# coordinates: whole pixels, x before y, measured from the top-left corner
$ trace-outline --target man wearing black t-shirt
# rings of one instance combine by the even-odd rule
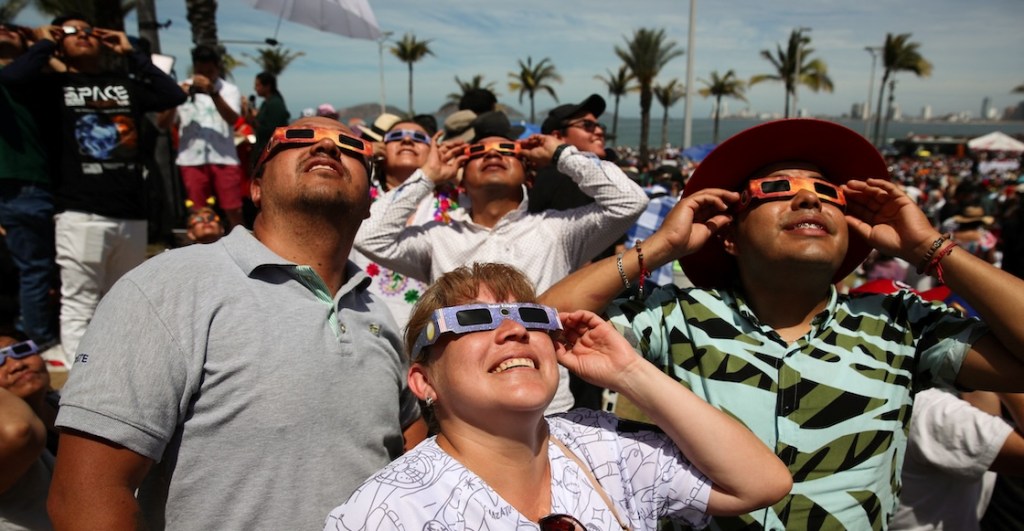
[[[148,56],[133,47],[123,32],[93,27],[83,15],[71,14],[56,17],[50,25],[36,29],[38,43],[0,72],[0,83],[38,85],[39,97],[51,102],[60,116],[54,126],[43,132],[47,143],[57,154],[51,165],[55,185],[57,262],[61,271],[61,341],[69,367],[80,339],[102,295],[122,275],[145,259],[147,238],[145,190],[139,142],[139,128],[146,112],[163,110],[183,103],[188,96],[171,78],[152,64]],[[127,57],[128,72],[105,69],[105,53]],[[53,57],[59,61],[56,73],[43,70]]]

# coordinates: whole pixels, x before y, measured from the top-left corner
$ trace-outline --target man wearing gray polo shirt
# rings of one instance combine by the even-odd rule
[[[164,253],[125,276],[102,301],[81,345],[56,424],[63,430],[48,508],[56,529],[316,529],[339,499],[425,434],[415,399],[406,386],[407,363],[400,353],[401,337],[385,305],[366,290],[370,280],[347,259],[356,230],[369,211],[367,164],[373,149],[336,121],[313,116],[276,130],[256,168],[251,197],[261,209],[251,233],[240,227],[218,242]]]

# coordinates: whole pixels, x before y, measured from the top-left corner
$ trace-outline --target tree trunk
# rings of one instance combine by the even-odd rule
[[[530,123],[536,123],[535,118],[535,95],[533,91],[529,91],[530,107]]]
[[[713,139],[713,143],[718,145],[719,137],[719,124],[721,104],[721,95],[716,97],[715,113],[714,116]]]
[[[639,155],[640,157],[639,161],[642,171],[649,166],[649,149],[648,144],[650,124],[650,111],[652,100],[652,91],[650,83],[642,85],[640,101],[641,109],[641,123]]]
[[[153,53],[161,53],[161,48],[157,23],[157,17],[155,4],[155,0],[138,0],[136,10],[140,37],[146,39],[150,44],[150,51]]]
[[[187,17],[191,26],[193,44],[210,46],[215,48],[220,49],[216,20],[217,4],[217,0],[186,0]]]
[[[412,116],[414,115],[413,96],[413,64],[411,61],[408,63],[409,77],[408,97],[409,99],[409,115]]]
[[[668,142],[668,126],[669,110],[668,106],[664,106],[662,126],[661,137],[661,144],[659,149],[666,147]]]
[[[885,88],[888,79],[891,74],[890,70],[886,69],[882,77],[881,85],[879,93],[879,98],[877,104],[877,108],[874,129],[872,137],[872,143],[878,147],[880,141],[879,138],[882,115],[882,109],[884,100]]]
[[[612,129],[612,135],[613,140],[617,143],[618,142],[617,135],[617,127],[620,96],[616,94],[614,104],[613,122]]]

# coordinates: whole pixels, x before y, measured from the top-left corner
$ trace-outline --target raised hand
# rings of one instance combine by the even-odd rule
[[[648,363],[639,356],[630,344],[611,324],[590,311],[580,310],[573,312],[560,312],[559,317],[562,322],[564,343],[557,348],[558,361],[569,370],[593,384],[617,391],[621,391],[621,384],[637,365]]]
[[[871,246],[886,254],[902,258],[915,265],[925,254],[928,248],[939,235],[926,216],[910,197],[903,192],[898,185],[883,179],[869,179],[865,181],[852,180],[843,186],[847,201],[846,219],[850,229],[865,238]]]
[[[731,206],[739,201],[739,193],[719,189],[709,188],[681,199],[666,217],[658,231],[646,240],[644,250],[651,253],[652,265],[656,267],[696,252],[711,238],[732,221]]]
[[[551,164],[555,150],[564,142],[550,135],[535,134],[519,142],[523,155],[533,163],[534,167],[543,167]]]
[[[101,44],[118,54],[126,54],[131,52],[133,48],[125,33],[121,31],[103,28],[93,28],[93,33],[99,40]]]
[[[464,153],[466,143],[462,141],[455,141],[438,143],[444,132],[439,130],[432,138],[426,162],[421,169],[428,178],[436,185],[455,180],[458,175],[458,170],[468,158]]]

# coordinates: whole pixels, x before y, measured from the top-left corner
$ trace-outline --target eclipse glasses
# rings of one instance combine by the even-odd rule
[[[384,135],[383,140],[386,143],[401,141],[407,138],[412,140],[414,142],[430,145],[431,139],[427,134],[419,131],[407,129],[397,129],[388,132]]]
[[[445,333],[463,334],[480,331],[493,330],[499,327],[504,320],[512,320],[522,325],[529,330],[542,330],[551,331],[562,330],[562,325],[555,309],[541,304],[509,302],[507,303],[477,303],[441,308],[434,311],[430,320],[419,335],[410,353],[412,361],[418,360],[422,352],[426,347],[434,344]]]
[[[37,346],[32,340],[28,340],[5,347],[0,348],[0,366],[5,365],[7,358],[16,359],[21,359],[40,353]]]
[[[516,141],[491,141],[493,142],[480,143],[466,146],[464,150],[464,155],[471,159],[478,158],[483,156],[490,151],[494,151],[503,156],[518,156],[522,151],[520,142]]]
[[[265,163],[270,157],[272,152],[279,147],[294,147],[315,144],[324,139],[329,139],[340,149],[342,154],[356,159],[367,168],[367,175],[370,175],[373,150],[371,144],[353,136],[345,134],[333,129],[314,127],[278,127],[274,131],[256,164],[256,168]]]
[[[827,181],[818,178],[791,176],[774,176],[765,178],[750,180],[740,194],[739,211],[747,209],[756,201],[770,201],[786,199],[793,197],[801,190],[806,190],[815,194],[820,200],[835,205],[845,212],[846,202],[845,195],[840,187]]]

